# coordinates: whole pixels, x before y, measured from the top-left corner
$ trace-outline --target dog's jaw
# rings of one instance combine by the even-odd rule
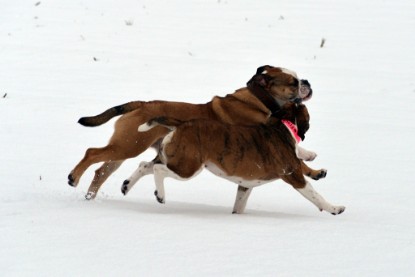
[[[302,101],[306,101],[310,99],[311,99],[312,95],[312,91],[310,83],[306,80],[302,80],[300,81],[299,90],[299,97]]]

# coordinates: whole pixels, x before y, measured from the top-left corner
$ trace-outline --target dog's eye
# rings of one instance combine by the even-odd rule
[[[289,84],[292,86],[298,86],[299,85],[299,81],[297,79],[293,79],[293,81]]]

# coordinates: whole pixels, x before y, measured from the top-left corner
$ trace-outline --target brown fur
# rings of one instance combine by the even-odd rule
[[[100,148],[89,148],[86,152],[84,157],[75,167],[68,176],[69,184],[73,186],[77,186],[82,175],[90,165],[100,162],[104,162],[102,166],[97,170],[88,191],[89,195],[94,198],[98,190],[108,177],[121,165],[124,160],[137,156],[154,144],[168,133],[167,129],[160,126],[143,133],[137,132],[137,127],[153,118],[162,116],[176,118],[182,121],[187,121],[195,119],[204,119],[217,120],[229,124],[247,124],[254,125],[265,123],[270,115],[270,110],[245,87],[234,92],[224,97],[214,97],[211,102],[204,104],[193,104],[178,102],[156,101],[147,102],[137,101],[114,107],[97,116],[82,118],[78,121],[85,126],[97,126],[106,122],[115,116],[122,115],[115,124],[114,132],[107,146]],[[298,96],[299,80],[293,76],[284,72],[279,68],[268,66],[259,67],[255,76],[257,82],[276,99],[285,102]],[[304,169],[312,174],[317,173],[303,164]]]
[[[225,124],[221,122],[209,120],[194,120],[186,122],[182,122],[176,119],[166,118],[153,119],[156,123],[166,126],[176,126],[171,140],[161,147],[161,161],[171,170],[182,178],[191,178],[204,164],[212,163],[228,176],[235,176],[247,181],[267,181],[281,178],[297,189],[305,187],[305,180],[303,174],[302,161],[296,156],[294,139],[286,127],[279,119],[272,117],[267,123],[256,126],[241,126]],[[287,104],[283,107],[286,112],[282,118],[299,122],[303,125],[308,125],[309,115],[304,105]],[[301,130],[304,135],[308,128]]]

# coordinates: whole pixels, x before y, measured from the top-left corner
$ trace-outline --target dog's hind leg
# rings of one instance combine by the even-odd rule
[[[301,166],[303,175],[307,176],[315,180],[318,180],[326,177],[327,173],[327,171],[328,170],[324,169],[315,170],[309,167],[302,161],[301,162]]]
[[[158,202],[164,205],[165,201],[165,200],[164,179],[167,177],[171,177],[175,178],[176,175],[170,170],[168,169],[166,165],[162,164],[158,164],[153,166],[154,177],[156,189],[154,193]]]
[[[334,215],[340,214],[345,211],[345,207],[343,206],[335,206],[329,203],[317,192],[314,189],[309,182],[306,182],[305,188],[295,189],[307,199],[313,203],[320,211],[324,210]]]
[[[111,153],[113,153],[117,150],[113,146],[107,145],[106,147],[100,148],[91,148],[87,149],[84,157],[75,167],[71,172],[68,177],[68,184],[75,187],[77,186],[81,177],[88,168],[93,164],[100,162],[104,162],[113,160],[115,159],[111,159]]]
[[[153,173],[153,166],[159,161],[158,156],[157,158],[150,162],[141,162],[138,167],[129,178],[124,181],[121,190],[124,195],[126,195],[137,182],[140,179],[145,176]]]
[[[247,187],[238,186],[237,194],[236,197],[233,209],[233,214],[240,214],[244,212],[247,202],[248,198],[252,191],[252,188],[245,188]]]
[[[128,126],[122,126],[120,118],[116,125],[117,127],[108,145],[102,148],[89,148],[86,152],[84,157],[75,167],[68,176],[68,181],[69,185],[76,187],[78,184],[81,177],[90,165],[100,162],[104,162],[105,163],[97,172],[103,176],[96,175],[90,186],[89,190],[92,194],[86,198],[90,199],[94,198],[101,185],[120,165],[122,161],[136,156],[142,153],[157,141],[161,137],[167,133],[166,129],[161,127],[157,127],[145,133],[134,132],[128,132]]]
[[[165,164],[154,164],[153,169],[156,188],[155,195],[158,202],[163,204],[165,203],[165,199],[164,180],[167,176],[175,179],[185,181],[183,180],[188,180],[199,174],[203,168],[200,164],[195,163],[192,165],[197,165],[192,169],[187,169],[182,177],[177,173],[168,168]]]
[[[123,162],[123,160],[121,161],[116,161],[106,162],[99,168],[95,171],[95,175],[91,183],[87,193],[85,197],[88,201],[95,198],[98,191],[101,186],[112,173],[118,169]]]

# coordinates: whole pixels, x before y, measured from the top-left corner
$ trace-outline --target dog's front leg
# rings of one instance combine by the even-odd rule
[[[320,194],[316,192],[309,182],[306,182],[306,183],[305,187],[300,189],[295,189],[307,199],[317,206],[320,211],[324,210],[334,215],[340,214],[345,211],[345,207],[343,206],[334,206],[327,202]]]
[[[247,202],[248,198],[252,191],[252,188],[245,188],[247,187],[238,186],[237,194],[236,197],[233,209],[233,214],[240,214],[244,212]]]
[[[122,193],[125,195],[128,193],[138,180],[145,176],[153,173],[153,167],[155,163],[154,160],[150,162],[141,162],[139,166],[129,178],[124,181],[122,186],[121,189]]]
[[[304,148],[303,148],[297,144],[295,149],[297,157],[300,159],[307,161],[313,161],[317,156],[318,155],[314,152],[307,150]]]

